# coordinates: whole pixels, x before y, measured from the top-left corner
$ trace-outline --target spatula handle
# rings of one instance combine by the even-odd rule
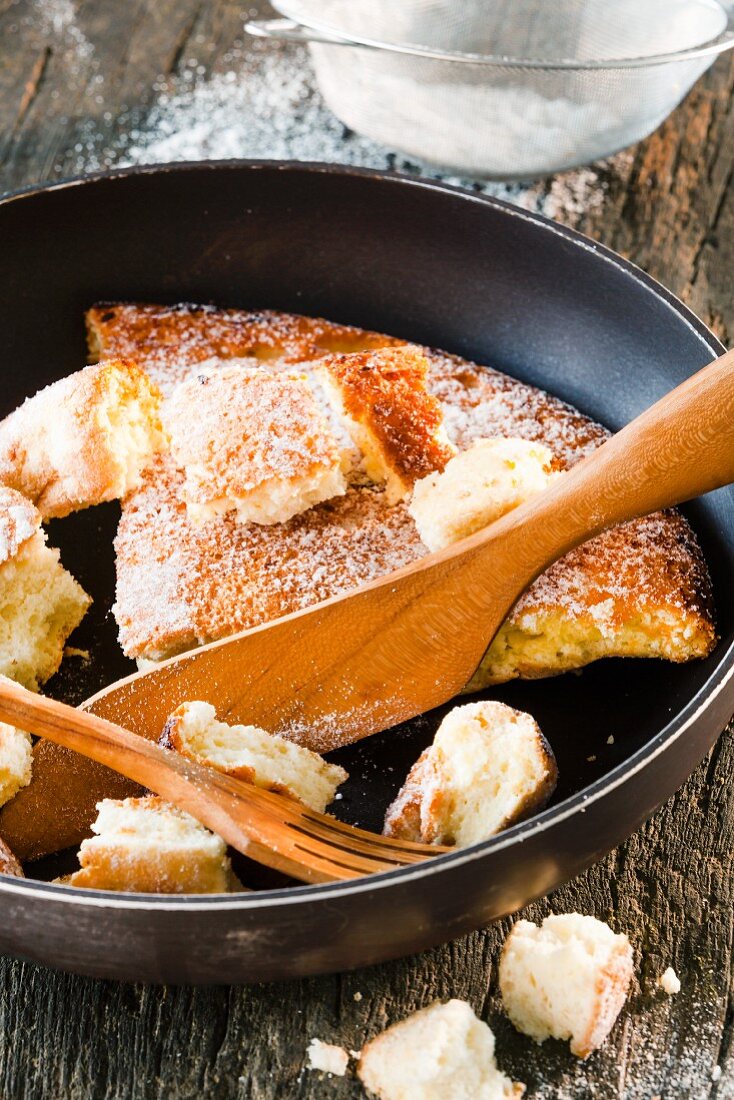
[[[734,481],[734,351],[730,351],[676,388],[624,428],[569,475],[567,489],[594,525],[607,526],[680,503]]]
[[[677,387],[559,479],[550,488],[487,529],[476,541],[484,544],[483,558],[502,553],[515,555],[515,584],[521,578],[526,584],[561,555],[609,527],[685,501],[734,481],[734,351],[730,351]]]

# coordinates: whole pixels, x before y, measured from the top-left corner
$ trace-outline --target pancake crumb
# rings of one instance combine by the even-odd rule
[[[671,995],[675,995],[679,993],[681,989],[681,982],[674,969],[669,966],[659,978],[657,983],[664,993]]]
[[[307,1050],[308,1068],[326,1073],[330,1075],[342,1077],[346,1074],[349,1061],[349,1054],[345,1049],[337,1045],[326,1043],[317,1038],[312,1038]]]

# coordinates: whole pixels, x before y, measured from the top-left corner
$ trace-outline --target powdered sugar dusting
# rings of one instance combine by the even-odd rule
[[[34,20],[41,33],[54,39],[66,49],[73,52],[79,59],[90,59],[94,52],[93,46],[78,24],[75,0],[35,0],[33,6]]]
[[[196,375],[179,386],[166,404],[165,421],[171,436],[171,449],[178,464],[186,470],[186,500],[211,505],[226,497],[230,504],[267,485],[297,484],[299,480],[339,468],[340,458],[335,442],[329,434],[326,421],[304,376],[291,371],[276,373],[259,368],[243,368],[226,363],[211,371],[197,370]]]
[[[40,515],[35,507],[17,491],[0,485],[0,565],[14,557],[20,547],[38,531],[40,526]]]
[[[547,181],[528,184],[502,184],[455,176],[350,131],[328,110],[316,85],[309,53],[299,46],[249,41],[246,46],[236,43],[222,61],[228,68],[205,79],[202,68],[194,62],[177,77],[154,85],[155,98],[149,106],[121,112],[114,140],[106,142],[93,122],[81,126],[76,172],[125,165],[216,159],[251,158],[317,160],[383,169],[387,168],[449,180],[565,221],[575,222],[581,212],[602,206],[611,178],[625,169],[628,153]]]
[[[152,657],[174,653],[300,609],[405,565],[423,552],[411,520],[403,507],[388,508],[378,490],[353,488],[344,496],[323,504],[284,524],[268,527],[238,524],[231,516],[220,517],[197,529],[188,519],[182,497],[182,476],[167,459],[160,459],[149,471],[142,487],[126,501],[116,543],[118,562],[117,617],[122,645],[128,655]]]

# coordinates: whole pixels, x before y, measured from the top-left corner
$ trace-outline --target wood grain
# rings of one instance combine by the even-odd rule
[[[734,934],[734,739],[729,730],[680,793],[624,846],[527,915],[571,909],[594,913],[628,932],[636,946],[640,977],[628,1007],[605,1048],[579,1066],[558,1043],[540,1048],[514,1034],[498,1009],[495,962],[508,922],[417,957],[365,971],[274,986],[207,990],[167,989],[88,981],[8,959],[0,959],[0,1094],[4,1099],[230,1097],[319,1099],[362,1096],[353,1079],[329,1080],[304,1069],[305,1048],[313,1035],[357,1049],[367,1036],[437,997],[466,996],[497,1031],[500,1063],[545,1098],[729,1100],[734,1097],[732,938]],[[138,0],[129,6],[108,0],[84,0],[77,4],[77,24],[94,49],[81,57],[70,29],[59,32],[38,11],[61,6],[29,0],[0,0],[0,186],[4,189],[70,174],[79,166],[80,133],[91,123],[103,149],[119,136],[127,107],[153,103],[157,78],[172,79],[195,60],[205,71],[250,68],[251,54],[238,45],[244,9],[229,0]],[[691,305],[725,340],[734,338],[731,272],[734,265],[734,57],[723,57],[657,135],[599,168],[517,191],[517,198],[615,247],[659,278]],[[671,963],[684,984],[677,998],[657,993],[654,980]],[[396,154],[385,153],[386,166],[418,170]],[[343,156],[351,157],[355,138],[344,133]],[[254,4],[253,16],[269,14],[265,4]],[[717,1084],[710,1077],[717,1063],[723,1071]]]

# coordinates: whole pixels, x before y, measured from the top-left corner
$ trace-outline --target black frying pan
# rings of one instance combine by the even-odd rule
[[[435,183],[317,165],[230,162],[127,171],[23,193],[0,202],[0,411],[3,415],[36,389],[84,364],[83,310],[98,299],[212,302],[224,306],[264,307],[313,314],[438,346],[493,365],[561,396],[615,430],[723,350],[709,331],[672,296],[630,264],[580,235],[505,204]],[[557,752],[561,779],[552,804],[543,813],[487,842],[416,867],[339,886],[287,886],[252,865],[240,868],[245,880],[262,888],[251,895],[197,898],[104,894],[0,877],[0,950],[91,975],[166,982],[225,982],[273,979],[360,966],[429,947],[504,915],[579,873],[629,834],[684,781],[734,711],[734,491],[729,487],[688,508],[712,569],[721,641],[711,658],[680,667],[653,661],[608,661],[554,680],[511,684],[485,693],[532,712]],[[112,541],[119,511],[111,504],[50,524],[50,539],[96,602],[75,643],[93,652],[86,668],[68,662],[47,690],[76,703],[132,668],[119,650],[110,609],[114,586]],[[443,715],[437,712],[332,755],[351,772],[338,813],[352,822],[378,829],[385,807]],[[64,865],[59,860],[35,868],[49,878]]]

